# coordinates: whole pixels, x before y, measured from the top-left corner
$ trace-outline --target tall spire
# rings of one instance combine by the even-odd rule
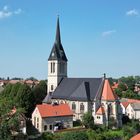
[[[57,44],[61,44],[61,40],[60,31],[59,21],[59,17],[58,15],[57,22],[56,35],[55,43]]]
[[[55,42],[53,46],[52,50],[48,59],[49,60],[58,60],[61,61],[59,60],[68,61],[64,51],[63,47],[61,43],[60,29],[59,22],[59,15],[57,19],[56,35]]]

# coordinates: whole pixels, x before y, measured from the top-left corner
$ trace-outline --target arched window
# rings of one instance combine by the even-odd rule
[[[74,101],[72,104],[72,109],[74,113],[76,109],[76,105]]]
[[[109,104],[108,107],[108,114],[111,115],[113,114],[113,108],[111,104]]]
[[[80,112],[83,113],[84,111],[84,104],[82,102],[80,105]]]

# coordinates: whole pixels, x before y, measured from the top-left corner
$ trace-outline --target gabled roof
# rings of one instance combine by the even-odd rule
[[[61,61],[59,60],[67,61],[67,58],[64,51],[63,47],[61,43],[60,29],[59,22],[59,17],[57,20],[57,24],[56,35],[55,42],[53,46],[52,50],[48,59],[49,60],[56,60]]]
[[[140,140],[140,133],[136,135],[131,138],[130,140]]]
[[[103,82],[103,79],[101,78],[64,78],[56,89],[53,93],[52,98],[55,99],[63,99],[70,100],[85,101],[94,100],[96,96],[99,92],[99,88],[100,89]]]
[[[114,93],[112,89],[108,80],[107,78],[104,83],[104,85],[101,99],[104,100],[114,100],[118,99],[117,95]]]
[[[121,102],[125,109],[126,107],[127,109],[127,106],[131,103],[127,102]]]
[[[68,105],[68,104],[53,105],[49,104],[40,104],[42,105],[37,105],[38,110],[42,118],[48,117],[52,117],[65,116],[72,116],[73,115],[72,111],[71,111],[69,106]]]
[[[96,114],[98,115],[102,115],[105,114],[105,111],[103,107],[102,106],[97,110]]]

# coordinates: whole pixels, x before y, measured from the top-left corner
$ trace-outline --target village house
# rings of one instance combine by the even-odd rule
[[[140,103],[130,103],[126,108],[126,114],[129,118],[130,119],[135,119],[140,120]]]
[[[42,105],[37,105],[35,109],[32,114],[32,123],[35,128],[41,133],[47,131],[51,132],[55,131],[59,129],[66,128],[72,128],[73,126],[73,114],[68,105],[69,104],[59,104],[61,105],[55,104],[40,104]]]
[[[57,24],[56,35],[55,42],[51,51],[50,55],[48,59],[48,94],[44,100],[43,99],[43,103],[47,103],[68,104],[74,115],[72,120],[81,120],[83,114],[89,111],[91,111],[94,118],[95,123],[108,125],[109,119],[113,117],[116,122],[119,128],[122,124],[122,117],[120,103],[118,98],[114,92],[113,91],[110,85],[108,80],[104,74],[104,78],[68,78],[67,73],[67,64],[68,60],[67,58],[61,42],[60,32],[59,19],[58,17]]]

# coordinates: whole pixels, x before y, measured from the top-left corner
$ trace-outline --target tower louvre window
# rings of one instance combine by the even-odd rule
[[[53,61],[53,73],[55,73],[55,63]]]
[[[51,73],[55,73],[55,62],[51,62]]]
[[[51,74],[53,71],[53,67],[52,69],[53,65],[51,62]]]

